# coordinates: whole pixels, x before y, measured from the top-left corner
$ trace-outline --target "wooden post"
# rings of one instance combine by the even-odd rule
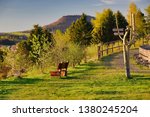
[[[108,53],[109,48],[109,44],[107,44],[106,55],[108,55],[109,51]]]
[[[118,40],[118,44],[119,50],[120,52],[120,45]]]
[[[101,56],[101,47],[102,46],[98,45],[98,60],[100,60]]]
[[[103,43],[101,46],[101,57],[103,57]]]
[[[112,54],[113,52],[113,47],[114,43],[112,43]]]

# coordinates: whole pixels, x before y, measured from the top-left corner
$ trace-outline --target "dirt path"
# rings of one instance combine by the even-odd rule
[[[123,56],[122,52],[118,53],[111,55],[107,57],[104,57],[104,63],[106,66],[110,66],[117,69],[124,69]],[[138,53],[138,50],[131,50],[130,53],[130,64],[131,62],[130,66],[131,72],[135,72],[138,73],[136,72],[141,73],[150,73],[150,69],[145,67],[143,67],[139,65],[138,65],[134,62],[133,55]]]

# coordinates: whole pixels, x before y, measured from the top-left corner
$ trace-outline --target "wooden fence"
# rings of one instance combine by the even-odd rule
[[[122,51],[122,46],[123,48],[122,42],[120,39],[119,41],[115,41],[107,43],[102,44],[102,43],[98,45],[98,60],[99,60],[104,56],[106,56],[113,53]],[[141,45],[150,44],[150,40],[145,39],[141,39],[137,41],[136,42],[131,48],[139,48]]]
[[[117,51],[115,50],[121,51],[122,49],[122,42],[120,41],[115,41],[111,42],[103,44],[102,43],[98,45],[98,59],[101,59],[103,56],[111,54],[115,52]]]

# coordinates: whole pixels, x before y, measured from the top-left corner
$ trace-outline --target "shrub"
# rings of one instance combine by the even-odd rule
[[[54,37],[56,41],[54,48],[53,47],[51,51],[49,51],[49,58],[51,59],[51,63],[54,63],[55,65],[63,61],[69,61],[69,65],[75,66],[75,65],[80,63],[82,60],[84,56],[83,50],[82,47],[76,44],[69,40],[69,38],[67,34],[64,34],[59,31],[56,31],[55,35],[54,33]]]

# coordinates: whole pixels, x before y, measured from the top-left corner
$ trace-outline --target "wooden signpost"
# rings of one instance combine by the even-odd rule
[[[115,28],[113,29],[114,35],[120,35],[118,34],[123,35],[124,35],[124,28],[119,28],[117,31],[117,28]],[[118,32],[119,30],[119,34]]]

